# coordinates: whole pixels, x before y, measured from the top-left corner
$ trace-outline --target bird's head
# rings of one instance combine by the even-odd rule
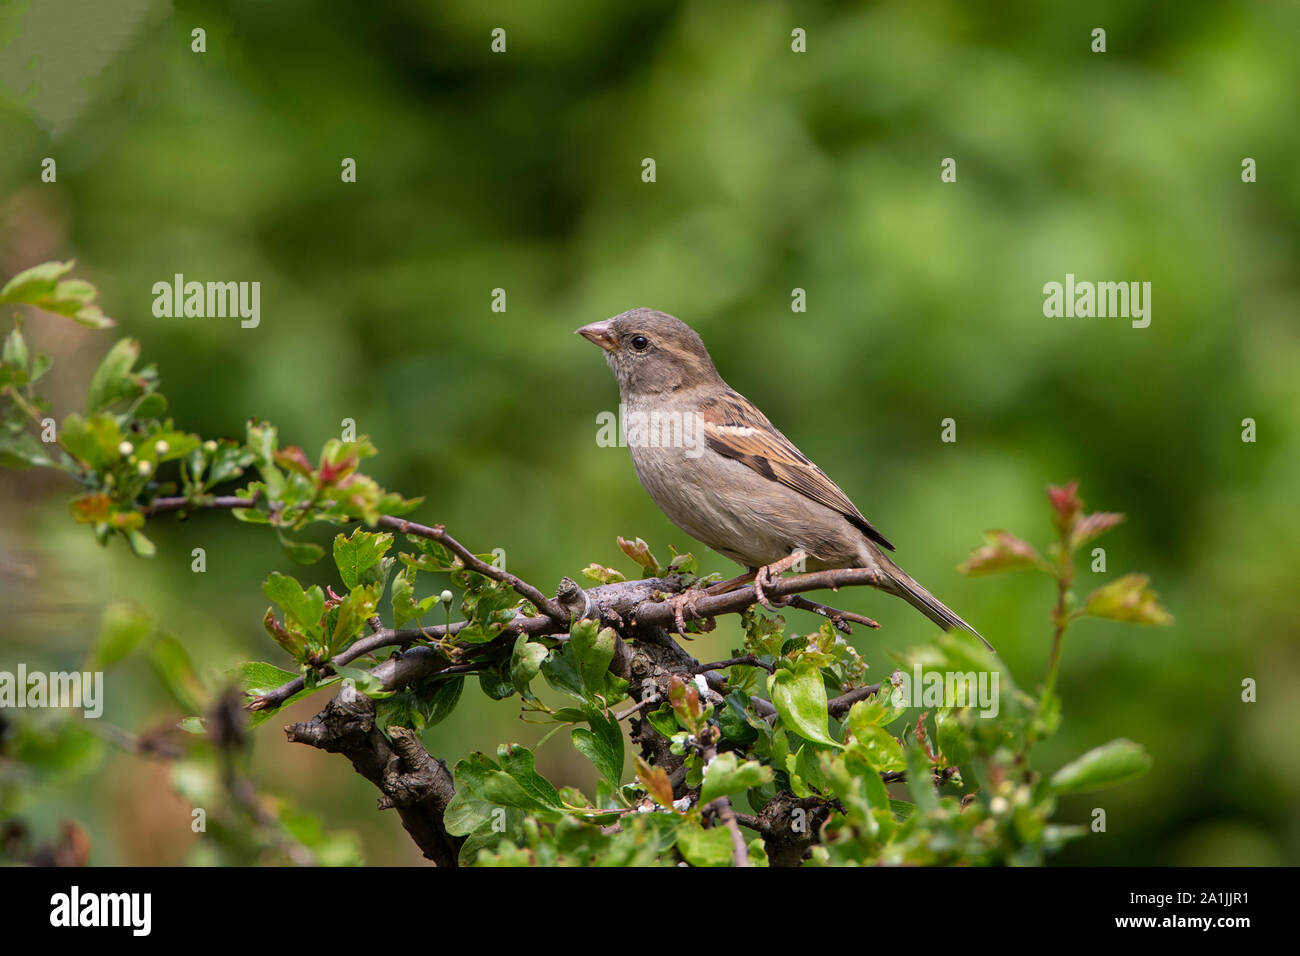
[[[576,332],[601,348],[618,381],[622,396],[627,400],[684,391],[696,386],[721,381],[700,336],[682,321],[665,313],[643,307],[579,328]]]

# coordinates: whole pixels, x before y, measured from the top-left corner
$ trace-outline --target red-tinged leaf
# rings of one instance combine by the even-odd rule
[[[971,556],[958,570],[963,574],[976,575],[1046,567],[1045,562],[1033,546],[1003,530],[993,530],[985,533],[986,544],[973,552]]]
[[[290,633],[275,617],[272,608],[268,608],[263,623],[269,635],[287,652],[297,660],[303,652],[303,638]]]
[[[698,689],[693,682],[684,682],[679,676],[674,675],[671,680],[669,690],[669,702],[684,726],[692,726],[696,723],[703,712],[700,702]]]
[[[1125,515],[1120,513],[1099,512],[1082,516],[1075,525],[1071,537],[1071,546],[1076,548],[1096,538],[1125,520]]]
[[[651,766],[638,754],[636,760],[636,770],[638,779],[647,792],[658,804],[666,809],[673,809],[673,791],[669,776],[663,768]]]
[[[1134,573],[1126,575],[1092,592],[1084,604],[1083,613],[1091,616],[1150,625],[1165,625],[1173,622],[1173,617],[1160,603],[1154,590],[1149,587],[1148,575]]]
[[[289,446],[283,449],[275,451],[273,455],[274,461],[282,467],[309,478],[312,473],[312,466],[310,461],[299,446]]]
[[[1078,495],[1078,481],[1074,480],[1063,486],[1048,486],[1048,494],[1053,510],[1053,518],[1055,526],[1062,531],[1069,531],[1073,526],[1083,508],[1083,501]]]
[[[638,565],[651,574],[658,573],[661,567],[645,541],[638,537],[634,541],[630,541],[620,536],[617,541],[621,550]]]
[[[332,438],[325,446],[321,455],[319,475],[322,486],[328,486],[337,482],[354,472],[359,464],[362,451],[368,449],[373,452],[373,447],[367,444],[364,446],[357,442],[344,442]]]

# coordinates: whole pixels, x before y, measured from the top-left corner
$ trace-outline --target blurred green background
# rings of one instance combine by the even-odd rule
[[[1066,799],[1057,818],[1083,824],[1102,805],[1109,825],[1055,859],[1079,864],[1300,863],[1300,649],[1296,646],[1300,540],[1300,317],[1299,8],[1293,4],[1097,2],[1087,9],[1015,3],[470,2],[311,3],[7,0],[0,8],[0,274],[74,255],[120,329],[95,334],[49,316],[28,322],[28,339],[56,360],[48,389],[60,415],[81,408],[88,374],[118,332],[141,338],[182,428],[239,437],[249,416],[263,416],[312,453],[351,417],[382,451],[368,470],[386,487],[428,499],[414,517],[443,523],[476,551],[505,548],[509,569],[549,589],[593,560],[632,572],[614,537],[642,535],[659,554],[694,547],[642,493],[625,450],[596,447],[596,413],[617,407],[616,386],[600,355],[572,329],[638,305],[671,311],[699,329],[723,374],[828,471],[898,548],[900,564],[992,639],[1024,686],[1041,682],[1049,648],[1050,581],[1034,575],[965,579],[954,571],[987,528],[1004,527],[1041,545],[1050,537],[1044,485],[1077,477],[1090,508],[1128,512],[1130,521],[1104,539],[1110,572],[1147,571],[1178,623],[1160,630],[1086,619],[1071,630],[1063,658],[1063,729],[1035,753],[1045,770],[1118,735],[1142,742],[1156,761],[1148,776],[1102,795]],[[284,662],[260,625],[266,572],[297,573],[267,533],[216,514],[156,523],[157,558],[137,561],[118,540],[105,552],[66,513],[72,487],[35,471],[0,473],[0,668],[76,668],[109,600],[132,601],[163,621],[210,674],[249,658]],[[89,828],[93,863],[178,863],[190,844],[187,807],[171,795],[165,766],[105,750],[84,783],[46,795],[23,815],[47,839],[67,817]],[[369,862],[417,862],[417,850],[344,760],[283,742],[279,717],[256,733],[257,782],[361,836]],[[245,330],[233,319],[155,319],[151,286],[173,277],[261,282],[261,327]],[[1152,282],[1152,323],[1043,317],[1043,285],[1070,272],[1080,279]],[[494,704],[470,687],[460,710],[424,738],[448,762],[508,739],[534,745],[544,730],[517,720],[517,700]],[[853,638],[879,677],[893,669],[886,653],[930,638],[927,622],[900,602],[865,590],[839,599],[884,626]],[[136,731],[174,718],[174,707],[147,668],[128,666],[109,681],[105,723]],[[558,736],[539,751],[540,769],[554,780],[589,785],[590,767]],[[691,646],[702,661],[740,643],[732,623]],[[736,571],[724,558],[695,549],[706,570]],[[207,574],[190,573],[190,548],[207,549]],[[1107,29],[1107,53],[1090,52],[1092,28]],[[57,159],[57,183],[40,182],[42,158]],[[1241,182],[1242,158],[1258,161],[1258,183]],[[957,182],[939,181],[944,157],[957,159]],[[793,288],[807,290],[807,313],[790,312]],[[807,30],[807,53],[791,52],[792,28]],[[1242,679],[1258,681],[1258,702],[1241,702]],[[342,158],[356,158],[357,182],[341,182]],[[945,417],[957,420],[957,443],[939,441]],[[206,29],[207,53],[191,52],[193,28]],[[490,52],[495,27],[506,29],[507,53]],[[1240,440],[1245,417],[1258,422],[1258,442]],[[292,710],[306,720],[325,700],[317,696]],[[657,161],[657,182],[641,182],[645,157]],[[812,631],[816,619],[790,611],[792,625]],[[495,288],[506,290],[507,311],[490,310]]]

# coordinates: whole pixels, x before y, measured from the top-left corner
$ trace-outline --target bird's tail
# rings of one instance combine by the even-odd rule
[[[894,563],[886,559],[881,563],[890,579],[885,589],[900,597],[946,631],[951,631],[958,628],[964,629],[976,637],[991,651],[995,651],[992,645],[977,631],[963,619],[936,598]]]

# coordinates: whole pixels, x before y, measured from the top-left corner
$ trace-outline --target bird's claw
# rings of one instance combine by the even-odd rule
[[[692,587],[668,599],[673,610],[676,632],[683,638],[689,640],[693,639],[687,633],[685,616],[688,612],[694,620],[698,615],[697,601],[706,593],[698,588]],[[711,627],[704,627],[703,630],[711,630]]]
[[[754,576],[754,586],[756,599],[764,607],[770,611],[774,611],[777,606],[785,606],[789,601],[779,601],[776,605],[766,596],[765,588],[773,585],[781,576],[784,572],[806,558],[807,554],[801,549],[797,549],[785,558],[771,564],[758,568]]]

